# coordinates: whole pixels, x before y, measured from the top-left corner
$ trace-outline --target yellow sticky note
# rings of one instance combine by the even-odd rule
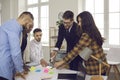
[[[30,71],[35,71],[35,67],[32,66],[30,69]]]

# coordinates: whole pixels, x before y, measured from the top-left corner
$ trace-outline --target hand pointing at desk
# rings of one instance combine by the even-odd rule
[[[26,71],[24,71],[20,73],[16,73],[15,75],[16,77],[20,77],[24,79],[25,80],[26,80],[26,77],[25,76],[29,73]]]
[[[55,68],[59,68],[63,66],[65,62],[62,60],[61,61],[55,62],[54,66]]]

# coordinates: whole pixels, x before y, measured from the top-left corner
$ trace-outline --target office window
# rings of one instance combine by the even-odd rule
[[[34,29],[39,27],[40,28],[42,29],[43,37],[42,35],[42,40],[41,40],[43,45],[48,46],[49,44],[49,2],[48,1],[50,0],[27,0],[27,10],[31,12],[34,16],[34,27],[32,31],[31,30],[31,35],[30,39],[33,39],[33,34],[32,34]]]
[[[38,0],[27,0],[27,3],[28,5],[33,4],[37,4],[38,2]]]
[[[31,7],[33,8],[28,8],[28,12],[29,10],[34,16],[34,26],[33,30],[38,27],[38,7]]]
[[[93,16],[96,24],[100,31],[103,37],[104,35],[104,4],[103,0],[86,0],[85,10],[91,12],[91,13]]]
[[[120,1],[118,0],[113,1],[115,0],[86,0],[84,1],[85,5],[83,10],[87,10],[87,11],[91,12],[95,20],[95,22],[103,37],[107,38],[106,39],[105,44],[104,42],[104,47],[120,47],[120,22],[119,24],[120,20]]]
[[[42,43],[43,41],[45,45],[46,43],[47,41],[48,43],[49,37],[48,39],[49,35],[49,29],[48,25],[49,27],[48,22],[48,16],[49,18],[48,11],[48,6],[46,4],[45,6],[41,6],[41,17],[40,18],[42,31],[45,32],[43,37],[42,38]]]
[[[48,2],[50,0],[41,0],[41,2]]]
[[[112,45],[120,45],[120,1],[119,0],[113,1],[115,0],[109,0],[109,44]],[[115,38],[115,36],[116,36],[116,37]]]

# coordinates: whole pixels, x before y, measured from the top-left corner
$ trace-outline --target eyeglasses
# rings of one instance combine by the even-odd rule
[[[72,22],[63,22],[63,24],[70,24]]]
[[[70,25],[71,24],[71,20],[70,22],[63,22],[63,24]]]

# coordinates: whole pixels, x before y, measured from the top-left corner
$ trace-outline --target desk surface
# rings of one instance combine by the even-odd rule
[[[40,66],[35,67],[35,70],[29,72],[27,76],[26,74],[26,80],[42,80],[42,78],[51,77],[51,79],[46,79],[49,80],[57,80],[58,74],[58,73],[62,73],[67,74],[73,73],[77,74],[77,71],[70,70],[64,69],[58,69],[52,68],[54,69],[49,69],[49,71],[48,72],[44,71],[46,70],[45,66],[44,68]],[[24,80],[22,78],[18,77],[16,77],[15,80]],[[38,71],[38,72],[37,73],[37,71]]]
[[[43,80],[43,78],[48,78],[48,77],[51,79],[44,79],[47,80],[58,80],[57,77],[58,79],[58,74],[62,73],[63,74],[78,74],[78,72],[76,71],[65,69],[58,69],[52,68],[54,69],[49,69],[49,72],[48,70],[47,72],[45,67],[38,66],[33,68],[35,68],[35,69],[29,72],[27,76],[26,74],[26,80]],[[87,75],[86,74],[85,80],[90,80],[91,76]],[[16,77],[15,80],[25,80],[19,77]],[[81,76],[84,76],[84,74],[79,72],[80,77]],[[105,76],[103,76],[104,80],[107,80],[107,77]],[[63,80],[65,79],[60,79]]]

